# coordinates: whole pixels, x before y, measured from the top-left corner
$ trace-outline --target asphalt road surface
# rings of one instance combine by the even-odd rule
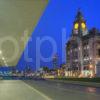
[[[0,100],[100,100],[100,88],[88,87],[76,85],[66,84],[62,83],[54,82],[39,80],[19,81],[21,80],[0,80]]]

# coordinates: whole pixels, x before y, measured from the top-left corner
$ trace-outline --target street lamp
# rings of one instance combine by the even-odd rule
[[[0,54],[1,58],[3,61],[6,67],[7,66],[8,66],[6,61],[4,57],[3,56],[2,51],[0,49]]]
[[[0,49],[0,54],[1,56],[2,52]]]
[[[3,58],[2,56],[2,60],[5,60],[4,56]]]

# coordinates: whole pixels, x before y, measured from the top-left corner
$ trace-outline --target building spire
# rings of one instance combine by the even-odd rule
[[[82,35],[87,33],[86,30],[87,32],[86,22],[84,18],[80,8],[79,8],[77,12],[77,13],[74,23],[73,34],[76,35],[80,36],[78,35],[82,36],[84,36]]]
[[[76,14],[76,18],[77,22],[79,20],[84,20],[83,15],[80,8],[78,8],[77,15]]]

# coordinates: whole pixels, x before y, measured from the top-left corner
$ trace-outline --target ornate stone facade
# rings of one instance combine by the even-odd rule
[[[66,56],[67,66],[66,70],[67,76],[76,77],[91,77],[100,76],[100,67],[99,69],[100,65],[100,32],[95,28],[94,28],[89,31],[88,30],[86,25],[86,21],[85,21],[81,12],[82,11],[78,11],[77,15],[74,22],[74,25],[71,36],[67,43],[66,44]]]

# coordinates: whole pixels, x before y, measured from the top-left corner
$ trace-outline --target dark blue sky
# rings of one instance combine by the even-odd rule
[[[36,58],[39,58],[38,54],[36,54],[36,43],[37,37],[42,39],[44,36],[48,36],[54,39],[57,44],[57,53],[59,57],[59,64],[65,61],[65,57],[62,58],[62,51],[65,55],[64,48],[65,48],[63,45],[63,50],[62,50],[62,31],[65,27],[66,31],[66,33],[63,33],[64,34],[66,35],[66,43],[71,33],[72,28],[73,26],[73,22],[75,18],[78,8],[80,8],[83,14],[85,19],[86,19],[88,29],[92,29],[90,28],[95,27],[99,29],[100,29],[100,12],[99,14],[100,6],[100,1],[98,0],[50,0],[49,3],[40,19],[36,27],[34,33],[33,31],[31,38],[32,36],[32,42],[29,42],[28,44],[29,50],[28,48],[29,53],[29,57],[32,58],[32,62],[25,61],[24,56],[23,54],[21,58],[19,61],[18,66],[20,66],[21,69],[25,67],[26,66],[32,66],[30,67],[35,68],[36,66]],[[45,41],[41,46],[41,53],[44,57],[48,57],[51,53],[52,51],[52,47],[50,43],[51,42]],[[41,61],[41,66],[48,66],[52,68],[52,62],[45,62]]]

